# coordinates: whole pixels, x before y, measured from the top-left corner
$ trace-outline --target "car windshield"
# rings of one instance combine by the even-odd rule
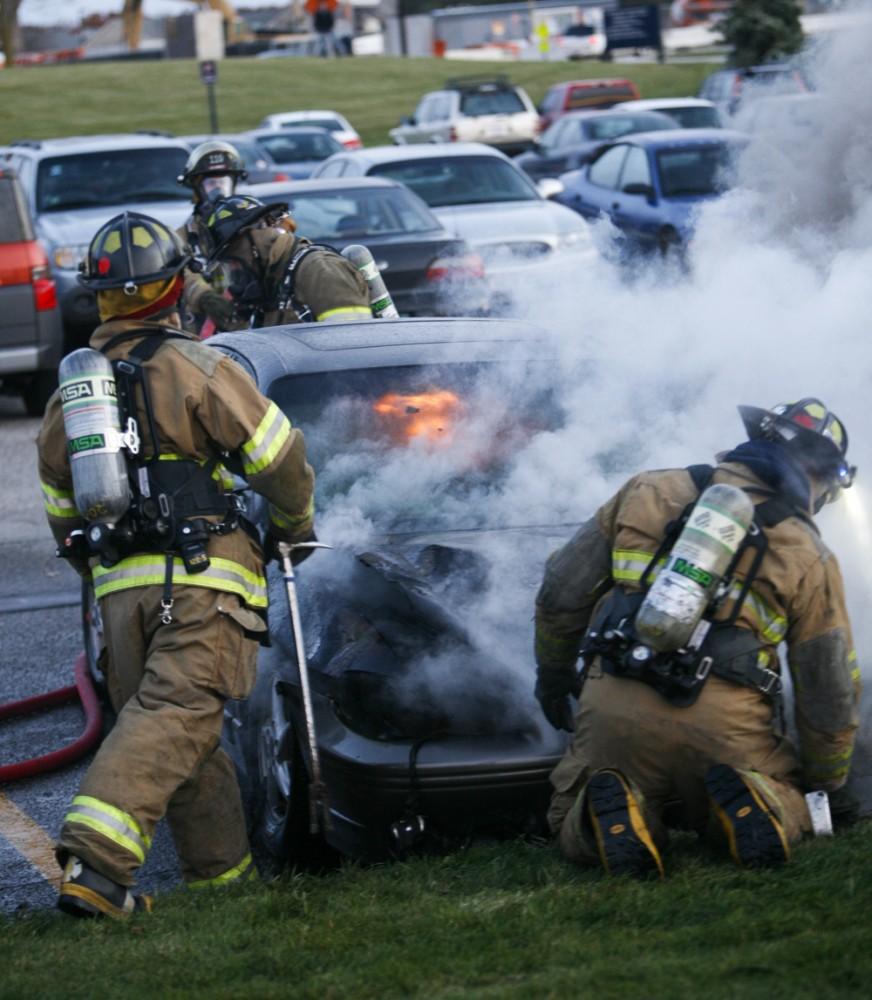
[[[511,89],[499,89],[495,88],[491,90],[480,90],[463,92],[460,101],[460,109],[462,114],[471,117],[499,114],[513,114],[526,111],[524,104],[519,95]]]
[[[713,107],[699,106],[663,108],[663,113],[668,115],[676,121],[683,128],[699,128],[720,127],[721,123],[717,110]]]
[[[257,143],[265,148],[274,161],[279,164],[284,164],[311,161],[320,161],[342,150],[342,145],[325,133],[308,133],[292,129],[288,129],[274,135],[257,136]]]
[[[191,194],[176,181],[184,168],[188,153],[182,148],[148,148],[144,149],[115,150],[50,157],[40,161],[37,176],[36,202],[37,212],[55,212],[91,206],[110,206],[146,201],[169,200],[187,200]]]
[[[534,186],[517,168],[496,156],[447,156],[377,164],[369,170],[370,175],[385,176],[405,184],[432,208],[479,203],[538,200],[539,196]]]
[[[732,146],[721,144],[662,150],[656,153],[663,197],[674,197],[721,194],[732,185],[736,158],[738,149]]]
[[[441,224],[423,204],[405,189],[397,187],[378,189],[346,189],[329,191],[291,192],[289,199],[290,210],[300,229],[312,240],[319,241],[379,235],[423,233],[441,229]]]
[[[315,119],[307,119],[309,118],[281,122],[281,129],[291,129],[305,127],[313,127],[322,128],[330,132],[334,132],[343,130],[343,126],[338,120],[333,118]]]
[[[563,423],[563,414],[552,398],[553,367],[544,362],[506,361],[395,367],[288,376],[271,386],[270,394],[296,427],[304,431],[309,459],[317,470],[318,508],[325,511],[356,510],[383,531],[477,528],[494,512],[484,501],[498,492],[520,450],[538,434],[553,431]]]
[[[667,129],[674,127],[674,123],[658,115],[623,113],[612,115],[605,115],[591,119],[586,124],[586,130],[590,138],[595,140],[610,141],[626,134]]]

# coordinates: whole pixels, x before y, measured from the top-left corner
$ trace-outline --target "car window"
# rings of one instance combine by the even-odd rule
[[[728,189],[732,184],[736,155],[739,149],[726,145],[711,145],[680,149],[661,150],[656,153],[661,191],[665,197],[674,197],[718,194]]]
[[[434,100],[430,112],[430,121],[442,121],[446,120],[450,117],[452,104],[450,95],[446,94],[440,96]]]
[[[342,175],[345,169],[347,162],[344,158],[339,158],[328,163],[321,168],[318,172],[318,177],[338,177]]]
[[[462,114],[472,117],[496,114],[512,114],[526,111],[526,107],[517,93],[509,89],[486,90],[465,92],[461,94],[460,109]]]
[[[309,238],[318,241],[368,236],[422,233],[440,230],[442,226],[433,214],[408,191],[402,188],[325,191],[292,193],[289,207],[302,232]]]
[[[534,186],[518,168],[495,156],[450,156],[394,162],[374,165],[369,171],[370,175],[386,176],[405,184],[431,207],[440,207],[478,203],[539,200],[539,196]]]
[[[290,129],[274,134],[256,137],[258,144],[264,146],[274,161],[279,164],[294,163],[325,159],[335,153],[342,150],[342,146],[329,135],[322,133],[307,133]]]
[[[38,212],[53,212],[93,206],[109,206],[135,202],[162,200],[187,200],[189,193],[176,180],[184,168],[188,153],[182,148],[148,148],[124,150],[111,150],[44,158],[38,165],[36,204]]]
[[[674,123],[657,116],[650,116],[642,114],[622,113],[623,114],[605,115],[591,119],[588,126],[589,135],[592,139],[602,141],[609,141],[619,138],[624,135],[643,131],[658,130],[674,127]]]
[[[551,88],[544,97],[540,107],[543,112],[551,111],[559,109],[561,104],[562,92],[562,88]]]
[[[721,123],[719,115],[715,108],[695,106],[685,107],[663,108],[662,111],[677,121],[680,126],[684,128],[721,127]]]
[[[612,83],[593,83],[570,86],[565,108],[568,109],[602,106],[638,98],[638,89],[628,81],[624,82],[618,81]]]
[[[560,118],[545,130],[541,139],[540,144],[543,148],[550,149],[556,149],[565,143],[563,136],[566,134],[569,123],[566,119]]]
[[[322,128],[328,131],[333,132],[342,130],[342,126],[340,122],[333,118],[326,118],[322,119],[314,119],[296,120],[281,122],[281,129],[287,129],[305,127],[313,127]]]
[[[434,97],[437,95],[432,95],[424,98],[419,104],[414,116],[416,123],[425,124],[431,121],[434,104]]]
[[[32,240],[34,238],[23,197],[20,188],[11,177],[0,174],[0,244],[18,243]]]
[[[623,167],[620,180],[621,190],[629,184],[644,184],[650,186],[652,181],[648,159],[645,150],[637,146],[630,146]]]
[[[608,150],[590,166],[588,176],[591,183],[606,188],[616,188],[622,165],[628,149],[627,145],[623,144]]]

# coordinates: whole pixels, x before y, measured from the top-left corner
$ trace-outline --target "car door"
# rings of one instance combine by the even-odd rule
[[[430,118],[430,111],[432,107],[435,94],[426,94],[419,102],[412,117],[405,122],[397,131],[404,143],[416,143],[427,141],[428,137],[427,128]]]
[[[612,218],[616,225],[625,232],[630,239],[643,246],[650,247],[655,246],[662,223],[647,150],[640,146],[630,144],[623,164],[612,208]]]
[[[451,127],[455,117],[453,95],[449,93],[435,94],[428,111],[429,117],[426,130],[427,134],[425,141],[436,142],[445,142],[451,140]]]
[[[617,189],[624,160],[629,148],[627,144],[618,144],[607,149],[591,164],[577,173],[575,181],[567,186],[567,197],[563,201],[586,218],[593,220],[604,214],[611,218],[616,207]]]

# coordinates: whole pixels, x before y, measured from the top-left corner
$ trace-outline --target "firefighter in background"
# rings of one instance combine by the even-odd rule
[[[178,234],[196,257],[205,257],[208,242],[206,222],[216,201],[233,196],[238,183],[247,177],[242,158],[234,146],[222,140],[209,140],[197,146],[190,154],[178,181],[192,189],[193,212]],[[232,300],[224,294],[219,281],[211,283],[198,271],[188,269],[185,273],[185,284],[182,302],[185,313],[190,314],[199,329],[208,318],[218,331],[241,329],[244,325],[236,316]]]
[[[216,202],[206,224],[211,248],[207,269],[221,267],[226,285],[234,300],[237,316],[248,319],[246,325],[256,328],[303,321],[356,320],[373,317],[367,281],[356,267],[332,248],[315,244],[295,233],[296,227],[284,204],[265,204],[251,197],[236,196]]]
[[[234,765],[219,745],[225,700],[247,697],[253,683],[258,642],[264,637],[267,600],[263,551],[255,530],[244,520],[229,468],[269,501],[272,540],[302,541],[313,537],[313,473],[306,461],[303,436],[235,363],[180,329],[178,309],[187,257],[176,234],[150,217],[127,211],[106,223],[92,240],[80,282],[95,291],[102,322],[90,340],[91,347],[113,361],[120,399],[137,420],[141,441],[137,459],[129,458],[130,508],[99,552],[73,555],[81,574],[91,574],[105,629],[108,689],[118,720],[98,752],[65,816],[56,853],[63,868],[59,907],[77,916],[124,916],[149,902],[130,893],[135,873],[146,858],[157,822],[166,814],[188,886],[223,886],[254,873]],[[39,470],[49,522],[59,545],[88,524],[78,509],[61,401],[64,385],[48,405],[39,438]]]
[[[791,845],[811,829],[805,791],[826,790],[835,826],[857,818],[858,803],[846,786],[858,720],[859,675],[837,562],[820,538],[811,516],[852,481],[854,470],[846,464],[847,435],[841,422],[816,399],[806,399],[769,410],[739,407],[750,439],[719,459],[718,466],[648,472],[633,477],[565,546],[550,556],[536,604],[537,697],[548,720],[557,728],[574,730],[570,696],[581,694],[573,739],[553,774],[549,823],[566,857],[583,864],[601,864],[608,872],[663,873],[662,854],[668,840],[663,814],[727,847],[737,863],[744,866],[775,865],[788,859]],[[754,521],[764,525],[766,546],[755,574],[749,549],[738,558],[734,585],[713,619],[710,659],[691,704],[677,704],[656,688],[661,680],[621,652],[643,598],[643,576],[667,529],[698,496],[706,479],[739,487],[754,503]],[[775,731],[775,697],[780,691],[778,644],[787,643],[801,753]],[[751,585],[732,625],[727,624],[744,579]],[[581,683],[575,668],[580,649],[584,651],[586,669]]]

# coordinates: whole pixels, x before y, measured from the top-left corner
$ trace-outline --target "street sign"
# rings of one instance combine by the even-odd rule
[[[200,79],[203,84],[215,84],[217,81],[217,61],[213,60],[204,60],[199,63]]]
[[[659,7],[654,4],[605,11],[605,21],[607,40],[607,47],[609,51],[622,48],[651,48],[660,49],[662,45],[660,26]]]
[[[198,61],[216,61],[221,59],[225,56],[224,37],[224,19],[222,13],[216,10],[198,11],[194,16],[195,46],[195,53]]]

